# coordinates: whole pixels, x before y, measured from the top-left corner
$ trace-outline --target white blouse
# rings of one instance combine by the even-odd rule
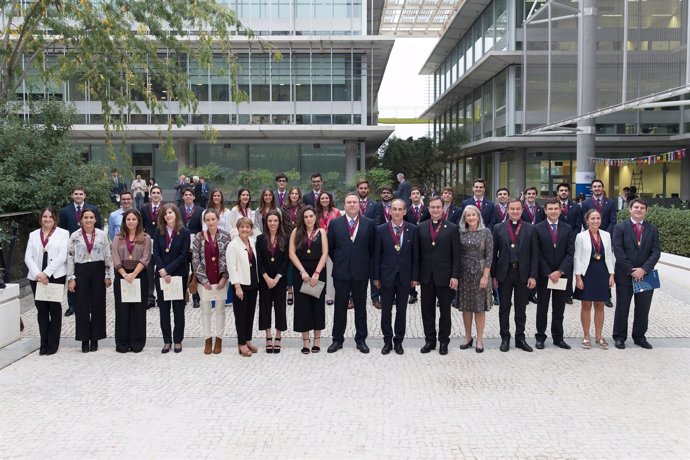
[[[230,228],[230,223],[231,211],[228,209],[226,207],[220,215],[220,218],[218,224],[218,228],[226,232],[230,233],[229,226]],[[204,210],[201,217],[202,224],[202,228],[204,231],[208,229],[208,227],[205,222],[205,218],[206,210]]]
[[[239,235],[236,224],[240,217],[244,217],[240,212],[237,206],[234,206],[230,212],[229,223],[229,229],[227,230],[230,234],[233,240],[237,239]],[[255,225],[254,225],[252,235],[250,235],[250,239],[254,241],[258,235],[262,233],[262,230]],[[247,213],[247,217],[254,223],[256,211],[248,208]]]
[[[82,229],[75,231],[71,236],[69,242],[67,262],[67,280],[75,279],[74,269],[74,265],[91,262],[102,261],[105,263],[105,278],[113,278],[112,256],[110,242],[105,232],[97,228],[94,228],[95,235],[93,247],[91,253],[88,252],[87,247],[82,234]]]

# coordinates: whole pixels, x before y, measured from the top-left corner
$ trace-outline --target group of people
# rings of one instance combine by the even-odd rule
[[[633,280],[640,280],[652,271],[660,256],[658,229],[645,220],[647,205],[641,198],[630,201],[631,218],[616,224],[616,204],[605,196],[603,183],[596,178],[591,184],[593,195],[580,206],[570,199],[570,184],[559,184],[556,197],[537,204],[537,189],[527,188],[524,203],[501,186],[495,203],[485,196],[485,180],[474,180],[473,195],[456,208],[450,186],[423,202],[420,188],[408,186],[401,173],[399,191],[383,186],[379,200],[369,199],[369,183],[362,179],[343,199],[343,215],[335,206],[333,195],[325,191],[320,173],[311,176],[312,190],[304,193],[297,187],[289,187],[285,174],[276,175],[276,189],[263,189],[257,209],[252,209],[250,190],[239,189],[234,207],[227,210],[222,190],[211,190],[206,207],[198,205],[194,188],[184,188],[180,205],[164,202],[160,186],[150,188],[150,202],[137,211],[131,190],[119,191],[120,208],[109,216],[107,234],[102,230],[99,209],[87,203],[84,187],[73,187],[72,203],[58,212],[50,206],[40,211],[40,228],[30,234],[25,259],[34,293],[40,283],[68,284],[68,315],[75,313],[76,337],[85,352],[94,352],[106,334],[106,289],[113,283],[115,304],[115,342],[117,352],[140,352],[146,344],[146,310],[158,306],[164,353],[182,351],[188,290],[192,295],[193,306],[201,309],[205,354],[221,354],[225,329],[225,307],[232,303],[239,355],[247,357],[259,351],[253,340],[255,315],[258,301],[259,329],[265,333],[265,352],[280,353],[282,335],[287,329],[287,305],[293,305],[293,329],[302,334],[302,354],[320,353],[326,304],[333,305],[332,341],[326,351],[333,354],[343,347],[349,308],[354,310],[356,349],[368,354],[367,290],[375,307],[381,309],[382,353],[404,354],[407,307],[417,302],[419,287],[425,342],[420,352],[447,355],[451,332],[451,302],[463,311],[464,335],[460,348],[484,352],[485,313],[494,305],[492,290],[498,294],[501,352],[510,350],[510,311],[514,308],[515,348],[532,351],[525,338],[526,308],[532,290],[537,290],[536,349],[546,347],[548,314],[551,309],[551,338],[555,346],[568,350],[563,334],[563,320],[569,285],[574,280],[574,297],[582,301],[583,348],[591,348],[591,312],[594,308],[594,343],[603,350],[609,347],[603,335],[604,305],[610,298],[610,290],[615,284],[617,297],[613,334],[616,348],[625,348],[631,299],[636,300],[632,339],[642,348],[652,348],[645,336],[653,291],[633,293]],[[53,354],[58,350],[61,325],[61,302],[36,300],[42,354]]]

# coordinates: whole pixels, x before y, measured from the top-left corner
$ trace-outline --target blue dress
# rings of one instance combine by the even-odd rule
[[[605,259],[605,253],[603,245],[601,247],[601,258],[598,260],[594,259],[595,251],[592,247],[591,259],[586,274],[581,277],[584,285],[584,290],[576,289],[573,297],[582,301],[588,301],[603,302],[609,300],[609,288],[608,284],[609,278],[609,274]]]

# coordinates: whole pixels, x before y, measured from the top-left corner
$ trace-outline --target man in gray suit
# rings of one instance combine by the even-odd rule
[[[397,180],[399,181],[399,185],[395,196],[405,201],[407,207],[411,206],[410,191],[410,186],[408,180],[407,182],[403,173],[397,173]]]

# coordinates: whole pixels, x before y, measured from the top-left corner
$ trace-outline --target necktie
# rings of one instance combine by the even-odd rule
[[[551,227],[554,233],[558,232],[557,231],[557,224],[551,224]]]
[[[79,204],[76,209],[77,210],[77,214],[80,215],[81,213],[81,207]]]
[[[191,208],[187,207],[189,208],[186,208],[186,214],[188,217],[191,213]]]
[[[355,221],[354,219],[350,219],[350,226],[351,228],[354,227]]]
[[[476,207],[480,209],[481,211],[481,204],[482,202],[478,200],[476,202]]]
[[[399,235],[400,231],[400,227],[394,225],[394,229],[396,236]]]
[[[157,211],[157,206],[154,205],[153,208],[153,213],[155,214]]]
[[[599,198],[597,198],[597,205],[600,206],[601,206],[601,199]]]
[[[415,213],[418,214],[419,214],[419,207],[415,207]]]
[[[280,192],[279,194],[281,207],[283,205],[284,199],[284,192]]]

